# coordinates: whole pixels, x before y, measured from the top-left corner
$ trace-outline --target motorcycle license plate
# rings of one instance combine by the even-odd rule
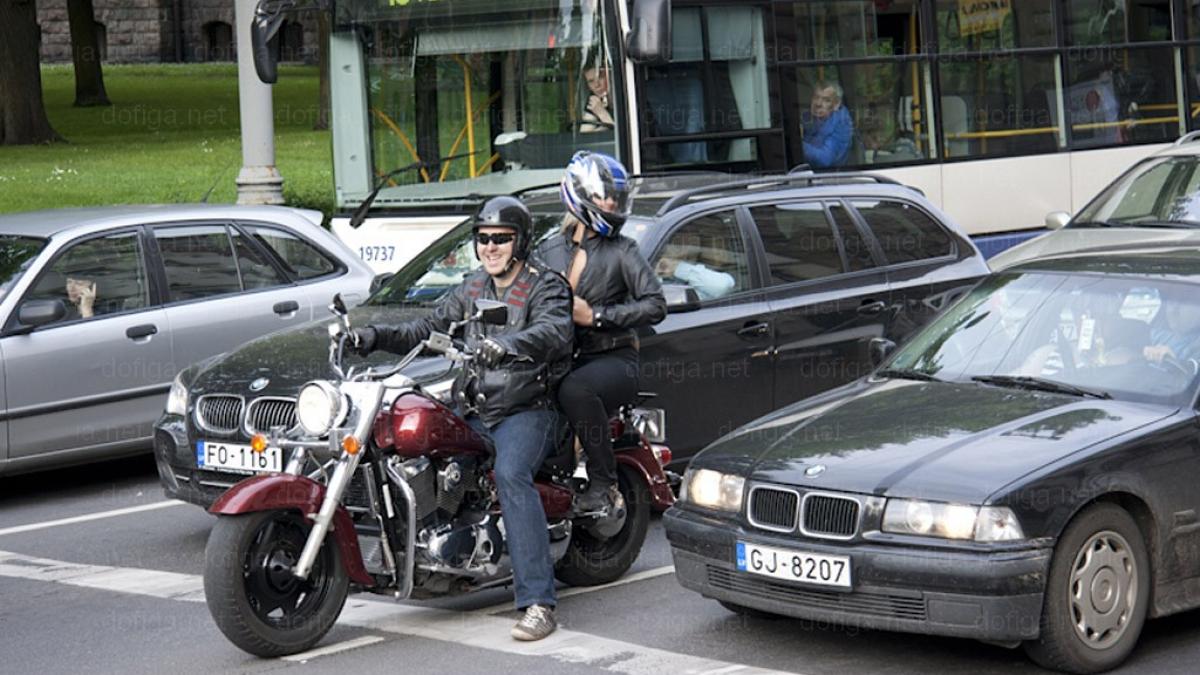
[[[282,450],[277,447],[268,447],[261,453],[255,453],[250,446],[208,441],[196,441],[196,460],[198,468],[239,473],[282,472]]]
[[[737,542],[736,564],[739,571],[790,581],[850,589],[851,585],[851,562],[849,556],[826,555],[764,546],[743,542]]]

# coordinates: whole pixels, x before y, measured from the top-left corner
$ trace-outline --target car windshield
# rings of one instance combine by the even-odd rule
[[[45,246],[45,240],[39,238],[10,235],[0,235],[0,302],[4,299],[9,291],[30,265],[37,255]]]
[[[367,304],[376,305],[403,304],[432,305],[446,292],[459,284],[482,264],[475,255],[470,222],[464,222],[437,241],[407,264],[383,287],[368,300]],[[561,229],[564,217],[563,211],[534,211],[534,247]],[[624,228],[623,233],[639,240],[646,230],[644,226],[635,225]]]
[[[1111,185],[1072,221],[1071,227],[1122,226],[1171,227],[1200,227],[1200,157],[1186,156],[1153,157],[1137,165]]]
[[[981,386],[1005,386],[1182,406],[1194,397],[1200,353],[1200,296],[1194,285],[1146,278],[1036,272],[1000,274],[989,278],[927,327],[896,353],[885,369],[910,370],[948,380],[980,382]]]

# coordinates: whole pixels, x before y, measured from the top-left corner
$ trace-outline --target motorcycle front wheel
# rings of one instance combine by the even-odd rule
[[[296,579],[291,570],[302,552],[311,525],[296,511],[265,511],[233,516],[220,516],[210,535],[206,548],[204,586],[208,608],[221,632],[240,649],[259,657],[275,657],[303,652],[316,644],[334,624],[347,597],[349,581],[336,544],[328,536],[307,579]]]

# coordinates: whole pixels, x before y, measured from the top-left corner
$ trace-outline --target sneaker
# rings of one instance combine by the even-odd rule
[[[582,513],[590,513],[597,512],[609,507],[614,503],[613,492],[616,487],[592,482],[586,491],[578,496],[575,503],[577,512]]]
[[[548,606],[535,604],[527,608],[523,617],[511,630],[511,634],[514,639],[524,641],[533,641],[540,640],[548,636],[557,629],[557,623],[554,614],[554,608]]]

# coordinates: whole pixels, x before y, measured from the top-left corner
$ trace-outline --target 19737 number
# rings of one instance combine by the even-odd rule
[[[387,245],[372,245],[359,247],[359,253],[361,258],[367,262],[385,262],[392,261],[395,256],[395,246]]]

